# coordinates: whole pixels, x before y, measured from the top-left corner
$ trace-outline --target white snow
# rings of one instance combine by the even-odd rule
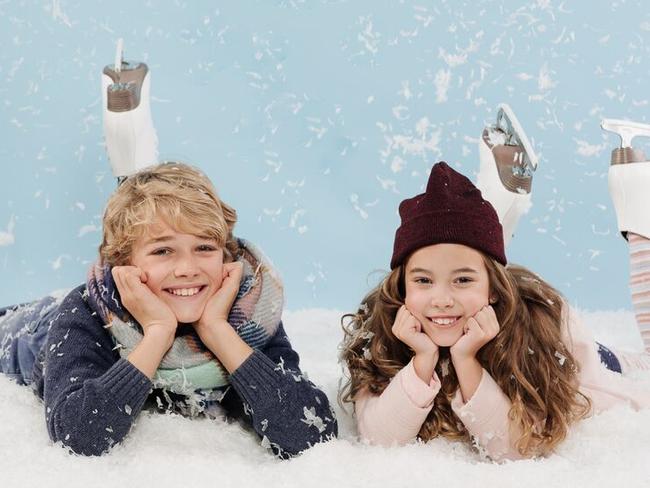
[[[591,144],[587,141],[574,138],[574,140],[578,146],[576,150],[576,154],[587,157],[598,156],[605,150],[609,148],[609,145],[606,141],[601,144]]]
[[[439,58],[443,60],[448,66],[448,67],[453,68],[464,64],[467,62],[468,54],[467,52],[457,53],[447,53],[445,49],[439,47]]]
[[[557,82],[552,79],[550,75],[554,73],[548,68],[548,63],[545,63],[540,69],[538,76],[538,89],[541,91],[545,91],[549,90],[557,85]]]
[[[451,71],[447,70],[439,69],[436,73],[434,83],[436,90],[436,103],[441,103],[446,102],[448,97],[447,94],[451,81]]]
[[[142,414],[125,442],[101,458],[87,458],[71,455],[59,445],[52,445],[47,436],[42,405],[28,389],[14,384],[4,376],[0,376],[0,486],[5,487],[131,487],[152,486],[157,488],[186,486],[253,487],[409,487],[544,487],[640,487],[649,485],[648,450],[650,443],[650,410],[635,412],[627,408],[618,408],[584,421],[577,425],[555,455],[545,459],[497,464],[485,461],[467,445],[440,439],[428,443],[389,448],[367,446],[357,441],[352,420],[335,402],[341,372],[337,360],[341,313],[333,310],[311,309],[283,314],[285,326],[293,345],[300,353],[302,366],[311,380],[323,387],[335,407],[339,422],[340,436],[338,440],[317,446],[292,461],[279,461],[260,447],[260,440],[236,424],[229,424],[221,420],[192,420],[174,415]],[[625,311],[583,313],[583,318],[600,341],[606,345],[638,350],[642,348],[632,313]],[[650,373],[637,373],[634,380],[650,386]],[[306,411],[305,422],[319,422]]]
[[[88,233],[101,232],[101,228],[98,226],[94,224],[86,224],[88,225],[84,225],[79,229],[77,237],[82,237]]]
[[[15,243],[14,226],[15,228],[15,219],[13,215],[12,215],[7,226],[7,231],[0,230],[0,247],[4,246],[8,246]]]

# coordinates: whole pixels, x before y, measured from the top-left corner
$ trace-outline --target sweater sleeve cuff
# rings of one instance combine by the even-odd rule
[[[464,402],[459,387],[451,403],[452,409],[467,427],[471,431],[471,426],[479,426],[491,424],[495,418],[501,417],[506,418],[511,406],[510,401],[488,372],[483,369],[481,380],[473,396],[466,402]]]
[[[248,404],[255,404],[260,397],[267,397],[277,391],[281,382],[277,372],[282,370],[282,365],[275,364],[273,361],[260,351],[254,351],[230,376],[231,383],[235,389],[244,399]]]
[[[416,406],[420,408],[427,408],[431,406],[435,397],[440,389],[440,382],[435,371],[428,385],[417,375],[412,359],[403,370],[400,375],[401,386],[411,402]]]
[[[151,380],[136,367],[126,359],[120,359],[107,371],[101,376],[97,380],[102,387],[109,391],[114,400],[129,406],[134,411],[139,411],[142,407],[152,387]]]

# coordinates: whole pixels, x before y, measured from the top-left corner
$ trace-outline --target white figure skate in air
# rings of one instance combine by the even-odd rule
[[[507,246],[514,233],[519,220],[531,207],[531,194],[533,173],[537,169],[538,159],[528,138],[512,110],[507,104],[499,105],[495,124],[485,128],[479,141],[480,166],[476,186],[480,189],[482,194],[495,208],[503,228],[504,242]]]
[[[632,146],[632,140],[638,136],[650,137],[650,125],[618,119],[604,119],[601,124],[602,129],[618,134],[622,140],[620,146],[612,151],[611,160],[608,176],[609,190],[616,212],[619,231],[627,240],[627,233],[632,232],[650,239],[650,220],[647,215],[650,210],[650,165],[643,151]]]
[[[129,62],[123,60],[123,46],[121,38],[118,42],[114,64],[105,66],[102,75],[102,88],[104,132],[106,147],[113,174],[120,180],[143,168],[158,163],[158,140],[151,116],[150,103],[150,71],[144,62]]]

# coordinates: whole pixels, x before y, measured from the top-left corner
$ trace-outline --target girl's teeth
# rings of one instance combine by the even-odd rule
[[[439,325],[448,325],[454,322],[455,322],[456,319],[448,318],[444,319],[433,319],[433,322]]]
[[[170,294],[171,293],[178,296],[190,296],[194,295],[198,293],[200,289],[198,286],[194,288],[178,289],[174,289],[170,290]]]

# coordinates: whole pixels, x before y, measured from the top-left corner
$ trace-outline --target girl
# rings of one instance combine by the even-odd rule
[[[303,375],[281,322],[283,298],[281,282],[268,261],[252,244],[232,235],[237,213],[219,198],[207,177],[192,167],[179,163],[166,163],[147,168],[125,179],[109,200],[103,219],[103,237],[98,260],[91,268],[86,282],[60,300],[50,297],[30,304],[0,309],[0,370],[23,384],[30,385],[44,402],[48,435],[80,455],[101,455],[125,438],[143,408],[175,412],[190,416],[224,414],[244,420],[279,457],[289,457],[337,434],[337,424],[325,394]]]
[[[425,193],[403,201],[399,208],[401,224],[396,233],[390,274],[367,295],[346,329],[342,355],[351,375],[342,392],[342,400],[354,403],[360,437],[379,444],[403,443],[417,438],[425,441],[441,435],[453,439],[471,440],[493,460],[515,459],[548,454],[566,437],[570,425],[586,416],[625,402],[636,408],[650,406],[650,392],[642,391],[619,373],[650,366],[649,355],[626,355],[597,345],[558,292],[529,270],[506,262],[503,237],[509,238],[516,222],[510,214],[508,227],[505,231],[494,208],[467,178],[441,162],[433,166]],[[488,147],[493,171],[504,182],[505,168],[527,185],[528,191],[513,191],[509,204],[500,198],[501,218],[519,204],[518,215],[525,211],[533,161],[511,116],[510,122],[495,129],[504,137],[496,142],[485,133],[482,142]],[[644,257],[637,250],[650,249],[649,236],[632,219],[628,231],[632,256]],[[503,143],[512,138],[516,147]],[[485,166],[479,179],[485,181]]]

